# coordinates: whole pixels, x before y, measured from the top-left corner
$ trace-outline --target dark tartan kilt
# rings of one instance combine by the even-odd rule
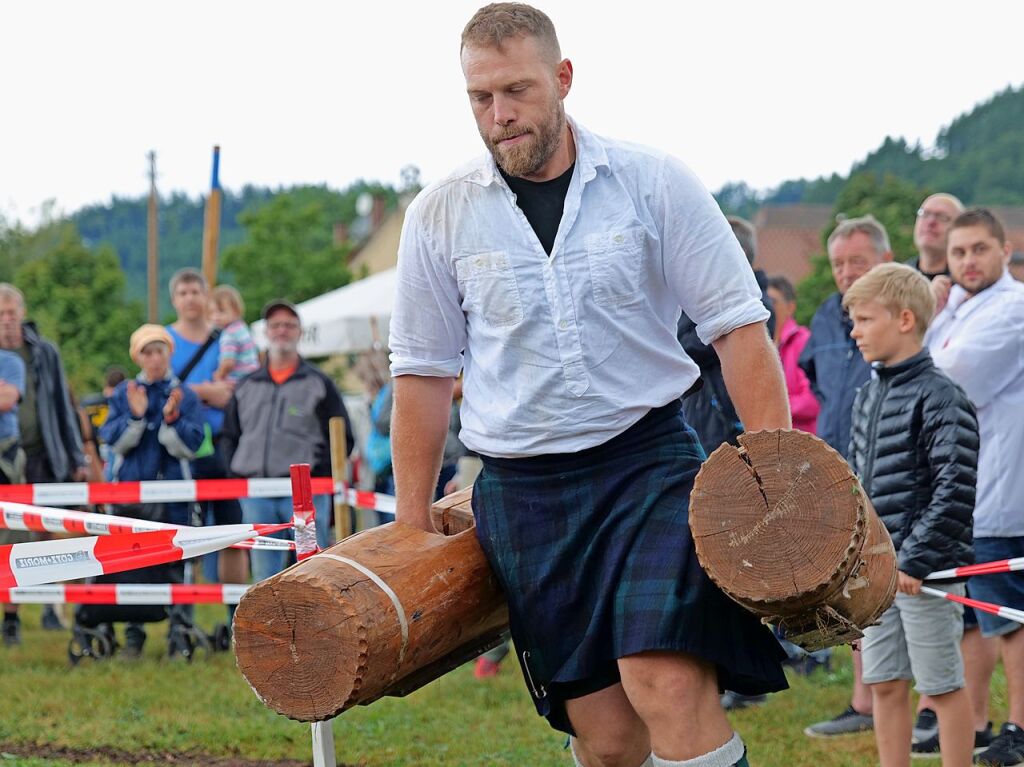
[[[716,664],[720,688],[754,695],[787,688],[781,662],[786,656],[768,628],[716,588],[698,564],[688,524],[688,503],[693,481],[705,455],[695,433],[683,422],[678,401],[649,412],[640,422],[605,444],[575,453],[512,459],[483,458],[483,469],[474,486],[473,503],[478,539],[508,598],[513,638],[527,684],[539,711],[558,729],[571,732],[563,702],[618,682],[616,659],[644,651],[665,650],[687,652]]]

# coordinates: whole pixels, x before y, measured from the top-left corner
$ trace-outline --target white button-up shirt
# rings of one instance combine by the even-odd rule
[[[958,285],[952,289],[946,306],[929,327],[925,340],[936,365],[962,387],[977,410],[980,434],[974,531],[976,537],[1024,537],[1024,286],[1005,272],[995,284],[971,297]]]
[[[604,443],[637,422],[646,412],[678,398],[698,379],[698,369],[677,343],[676,328],[681,306],[696,323],[699,336],[708,343],[739,327],[768,319],[753,273],[718,205],[687,168],[662,152],[602,139],[570,121],[578,155],[550,258],[488,154],[423,190],[407,210],[399,252],[397,297],[390,328],[392,375],[455,376],[465,368],[461,439],[469,449],[494,457],[519,457],[576,451]]]

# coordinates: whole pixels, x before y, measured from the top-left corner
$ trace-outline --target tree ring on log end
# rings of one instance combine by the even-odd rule
[[[819,438],[801,431],[775,430],[741,434],[738,448],[725,443],[711,454],[696,477],[691,497],[689,521],[699,561],[712,580],[728,595],[750,610],[765,616],[789,616],[821,602],[840,589],[859,560],[866,533],[868,513],[863,489],[843,458]]]
[[[365,675],[369,651],[365,616],[374,614],[369,604],[361,604],[363,596],[373,596],[373,591],[349,591],[318,576],[295,574],[299,577],[262,582],[253,586],[239,605],[234,618],[234,648],[239,669],[265,705],[290,718],[311,722],[329,719],[341,712],[358,693]],[[258,590],[273,589],[273,598],[262,598]],[[352,569],[352,581],[366,578]]]

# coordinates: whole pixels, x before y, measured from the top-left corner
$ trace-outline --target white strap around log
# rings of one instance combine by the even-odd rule
[[[403,607],[396,593],[375,573],[356,561],[328,553],[321,553],[316,556],[325,557],[349,565],[372,580],[390,599],[395,609],[400,625],[402,640],[398,661],[399,666],[403,662],[408,643],[409,633],[407,618]]]

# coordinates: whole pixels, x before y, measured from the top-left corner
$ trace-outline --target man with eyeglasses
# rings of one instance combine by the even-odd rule
[[[959,199],[947,193],[935,193],[926,198],[918,210],[914,230],[914,242],[919,254],[908,262],[930,280],[937,303],[936,312],[941,311],[947,300],[952,284],[946,258],[947,232],[952,222],[965,208]]]
[[[298,350],[302,332],[298,310],[291,302],[279,299],[267,303],[262,312],[269,345],[266,364],[239,383],[225,413],[223,445],[230,472],[238,477],[288,477],[291,463],[309,463],[314,476],[331,476],[329,420],[339,415],[346,420],[346,452],[350,452],[354,443],[347,412],[337,388],[330,378],[300,356]],[[292,498],[249,498],[241,500],[244,522],[251,524],[289,522],[292,517]],[[280,571],[285,565],[284,552],[273,550],[253,550],[250,555],[253,578],[260,581]],[[318,495],[314,497],[317,526],[317,542],[321,549],[329,546],[330,495]]]

